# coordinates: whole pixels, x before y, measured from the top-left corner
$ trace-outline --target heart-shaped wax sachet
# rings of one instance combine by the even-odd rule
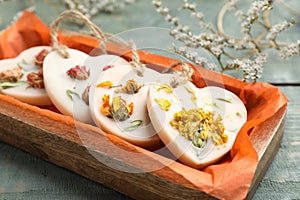
[[[173,89],[169,84],[171,80],[168,76],[161,75],[160,81],[155,85],[150,86],[147,101],[147,105],[150,118],[154,127],[162,141],[173,154],[177,158],[183,163],[195,168],[201,169],[221,159],[231,148],[240,129],[246,121],[247,117],[247,112],[245,107],[241,100],[233,93],[222,88],[210,86],[201,89],[196,87],[190,81]]]
[[[132,66],[128,64],[125,65],[111,68],[103,72],[100,76],[96,84],[91,87],[90,96],[90,110],[92,117],[97,125],[106,132],[113,134],[131,143],[143,147],[147,147],[156,148],[161,146],[162,144],[154,129],[148,116],[146,101],[149,85],[154,83],[159,80],[160,74],[152,69],[145,68],[143,76],[139,76]]]
[[[90,56],[83,52],[73,49],[68,49],[69,58],[64,58],[55,51],[48,54],[43,63],[45,87],[49,97],[58,110],[64,114],[70,116],[79,121],[92,124],[93,122],[89,112],[89,87],[99,75],[107,65],[117,66],[128,62],[118,56],[110,55]]]
[[[14,97],[20,101],[34,105],[40,106],[53,105],[49,98],[44,87],[43,75],[42,68],[43,61],[46,55],[51,51],[51,47],[47,46],[36,46],[38,47],[33,47],[24,51],[18,56],[16,58],[1,60],[0,63],[0,93],[2,93]]]

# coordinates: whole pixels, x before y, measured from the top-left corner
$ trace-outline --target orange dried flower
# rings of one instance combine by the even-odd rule
[[[127,109],[129,113],[130,117],[133,113],[133,111],[134,105],[132,101],[127,107]]]
[[[111,111],[110,113],[111,108],[109,103],[110,99],[110,96],[105,94],[104,96],[103,94],[102,101],[103,102],[101,107],[101,111],[105,116],[110,117],[111,117]]]
[[[104,81],[106,82],[102,82],[96,86],[98,87],[96,88],[112,88],[113,87],[113,83],[110,81]]]

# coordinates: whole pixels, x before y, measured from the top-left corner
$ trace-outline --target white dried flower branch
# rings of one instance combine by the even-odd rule
[[[196,18],[199,26],[199,33],[194,33],[188,26],[181,24],[178,16],[172,16],[170,9],[164,6],[160,0],[152,0],[153,4],[156,8],[156,11],[162,15],[172,26],[170,33],[175,39],[182,42],[184,46],[191,48],[205,48],[209,53],[215,57],[218,62],[221,71],[230,70],[241,70],[243,74],[243,81],[250,80],[255,82],[260,78],[263,70],[263,65],[266,61],[267,56],[263,51],[270,48],[280,51],[281,58],[287,58],[299,54],[299,42],[289,43],[277,42],[277,36],[284,31],[291,27],[296,21],[292,19],[291,21],[284,21],[274,25],[270,25],[269,13],[273,8],[272,4],[274,0],[257,0],[252,2],[248,10],[245,12],[238,8],[238,0],[227,0],[219,14],[219,19],[217,25],[218,29],[215,29],[211,23],[206,22],[204,14],[197,9],[197,4],[188,0],[184,0],[182,7],[179,8],[179,11],[184,10],[190,11],[192,17]],[[226,34],[222,28],[223,16],[228,11],[234,12],[241,24],[241,32],[245,38],[239,38]],[[202,66],[209,66],[203,62],[203,58],[199,58],[189,50],[179,47],[172,47],[172,50],[187,58],[197,64],[201,63]],[[261,33],[255,38],[252,33],[254,28],[257,28],[256,23],[262,27]],[[238,57],[231,51],[244,52],[242,56]]]
[[[63,1],[59,1],[59,3],[69,9],[72,9],[77,10],[84,14],[86,17],[91,18],[103,12],[106,12],[111,13],[128,5],[132,4],[136,2],[136,0],[65,0]],[[12,1],[10,0],[0,0],[0,4],[6,1]],[[34,1],[30,0],[30,4],[34,7]],[[51,2],[47,1],[49,0],[44,0],[46,4],[47,3],[50,4]]]
[[[296,41],[298,42],[291,43],[285,47],[280,50],[280,57],[284,59],[286,59],[293,56],[298,55],[300,54],[300,40]]]
[[[113,12],[118,9],[122,8],[130,4],[136,3],[135,2],[135,0],[74,0],[64,0],[65,6],[69,9],[74,9],[79,11],[85,15],[86,17],[90,18],[95,16],[102,12],[109,12],[109,13]]]

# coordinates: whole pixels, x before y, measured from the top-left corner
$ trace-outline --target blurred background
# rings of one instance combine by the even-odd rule
[[[105,32],[126,37],[128,33],[124,33],[138,28],[153,27],[165,28],[164,34],[157,32],[157,35],[151,35],[151,39],[142,34],[136,34],[135,39],[141,39],[146,42],[153,41],[159,43],[169,37],[167,32],[175,26],[167,22],[164,18],[156,9],[151,0],[78,0],[74,1],[66,0],[0,0],[0,30],[4,29],[17,19],[25,8],[33,12],[45,23],[49,25],[52,21],[58,17],[61,12],[68,9],[76,9],[82,12],[88,17]],[[221,24],[225,34],[238,38],[242,37],[241,33],[241,26],[234,12],[224,6],[227,0],[200,0],[194,1],[190,0],[191,3],[195,2],[196,7],[204,16],[205,21],[211,24],[216,30],[221,21]],[[295,56],[286,60],[281,59],[276,51],[272,50],[266,50],[268,57],[268,62],[264,65],[263,76],[259,81],[270,82],[275,84],[284,82],[295,83],[298,81],[296,63],[300,63],[300,56]],[[285,42],[296,42],[300,40],[300,2],[297,0],[273,0],[272,4],[273,8],[270,12],[269,16],[271,24],[275,24],[285,20],[289,21],[295,18],[296,24],[287,30],[278,35],[278,40]],[[180,9],[184,4],[184,0],[161,0],[162,5],[168,8],[169,13],[179,19],[181,24],[186,25],[196,34],[200,34],[203,30],[198,27],[198,20],[191,16],[191,12]],[[61,28],[76,31],[86,28],[84,25],[75,21],[72,22],[68,21]],[[242,11],[246,12],[253,1],[249,0],[240,0],[237,4]],[[233,70],[223,72],[242,79],[240,71]],[[259,34],[261,30],[258,26],[254,34]],[[200,49],[200,54],[204,54],[207,57],[207,53]],[[218,63],[211,57],[207,58],[213,62]],[[170,48],[172,44],[167,47],[162,45],[161,48]]]

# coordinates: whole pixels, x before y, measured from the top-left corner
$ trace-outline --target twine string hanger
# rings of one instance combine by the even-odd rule
[[[51,23],[50,28],[50,32],[53,50],[57,52],[58,54],[64,58],[69,58],[68,47],[64,45],[59,45],[58,36],[59,27],[59,23],[64,19],[66,18],[77,19],[85,23],[85,24],[90,30],[92,34],[99,42],[101,46],[101,48],[104,54],[107,54],[107,50],[106,45],[108,39],[106,38],[111,38],[113,39],[115,43],[123,45],[131,49],[132,53],[132,55],[130,63],[133,68],[136,72],[138,76],[143,76],[145,69],[145,64],[141,63],[137,50],[135,43],[133,41],[127,42],[117,37],[110,34],[105,33],[96,25],[92,22],[84,15],[80,12],[76,10],[69,10],[62,12],[58,18]]]
[[[132,50],[131,51],[132,55],[131,56],[131,61],[129,62],[132,67],[135,71],[137,75],[143,77],[145,70],[146,66],[145,64],[141,62],[138,52],[135,42],[131,40],[129,41],[125,41],[121,38],[114,35],[108,34],[106,33],[108,40],[113,42],[114,43],[119,44],[123,46],[127,47]]]
[[[107,52],[106,47],[106,42],[107,40],[105,35],[99,27],[98,27],[93,23],[84,15],[80,12],[75,10],[67,10],[60,14],[60,16],[50,24],[50,32],[53,50],[55,50],[58,54],[64,58],[69,58],[68,47],[64,45],[59,45],[58,38],[59,23],[64,19],[69,18],[73,19],[77,19],[85,23],[86,26],[88,27],[99,42],[101,46],[101,48],[104,54],[108,53]]]
[[[133,44],[131,44],[132,48],[132,61],[130,63],[134,70],[136,71],[137,75],[143,77],[145,70],[146,67],[145,64],[141,63],[140,58],[138,54],[136,46],[134,42],[130,42]]]
[[[173,76],[170,83],[171,87],[175,88],[186,83],[187,82],[192,80],[192,76],[194,71],[192,67],[188,64],[182,61],[180,61],[173,64],[165,70],[162,72],[165,73],[172,71],[176,66],[180,65],[181,67],[180,69],[176,70],[173,71]]]

